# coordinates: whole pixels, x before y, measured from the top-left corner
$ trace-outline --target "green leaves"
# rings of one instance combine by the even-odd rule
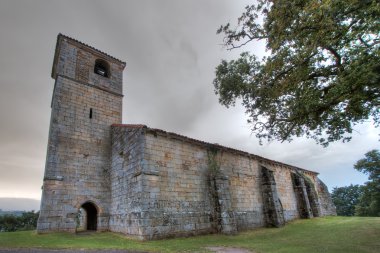
[[[354,166],[355,169],[359,171],[369,175],[369,180],[373,180],[378,182],[380,187],[380,151],[378,150],[371,150],[365,154],[365,158],[359,160]]]
[[[28,212],[23,212],[21,216],[17,216],[13,214],[10,214],[0,215],[0,232],[9,232],[18,231],[29,230],[33,230],[35,229],[37,225],[37,221],[39,214],[39,212],[30,211]]]
[[[260,64],[256,59],[255,55],[250,55],[247,53],[242,53],[239,59],[235,61],[228,62],[224,61],[216,68],[216,72],[218,79],[214,79],[215,93],[220,95],[219,102],[225,106],[234,105],[236,99],[240,97],[245,97],[246,94],[254,94],[252,88],[256,88],[250,84],[254,81],[255,76],[259,74]]]
[[[229,62],[223,61],[216,69],[216,76],[213,83],[221,104],[228,106],[234,105],[237,100],[241,100],[253,126],[252,129],[260,139],[289,141],[295,136],[306,136],[325,146],[336,140],[349,140],[353,125],[372,118],[378,126],[380,115],[380,18],[380,2],[373,0],[324,1],[308,0],[292,0],[268,1],[261,0],[256,4],[246,7],[245,11],[239,19],[237,29],[231,29],[229,24],[220,27],[218,33],[225,33],[224,45],[229,49],[240,48],[248,43],[264,39],[268,50],[271,54],[267,58],[259,59],[250,53],[242,53],[238,59]]]
[[[360,216],[380,216],[380,150],[371,150],[365,154],[365,158],[359,160],[354,166],[355,169],[369,175],[369,182],[362,186],[363,190],[363,194],[358,203],[356,209],[356,214]]]
[[[369,175],[369,181],[363,185],[352,185],[344,187],[334,188],[331,195],[337,211],[337,215],[350,216],[356,215],[359,216],[380,216],[380,150],[371,150],[365,154],[365,158],[359,160],[354,166],[355,169]]]
[[[355,208],[363,194],[363,190],[362,186],[358,185],[353,185],[351,184],[350,186],[342,187],[335,187],[332,191],[331,195],[333,202],[336,207],[336,209],[337,215],[342,216],[354,216],[355,214]]]

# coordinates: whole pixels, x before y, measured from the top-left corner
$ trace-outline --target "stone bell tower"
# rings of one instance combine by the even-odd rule
[[[110,125],[122,122],[122,73],[125,67],[125,63],[94,48],[69,37],[59,34],[57,40],[52,72],[52,77],[55,81],[54,89],[51,107],[52,109],[41,205],[37,228],[40,233],[52,231],[67,231],[74,232],[78,226],[78,214],[80,209],[85,210],[85,222],[87,230],[108,230],[110,195],[110,156],[111,152]]]

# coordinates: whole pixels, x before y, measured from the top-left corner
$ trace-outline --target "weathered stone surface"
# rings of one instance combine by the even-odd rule
[[[293,219],[336,214],[326,187],[317,177],[316,173],[215,144],[211,144],[141,125],[122,125],[122,73],[125,63],[73,39],[59,35],[52,76],[56,80],[52,103],[52,111],[40,217],[38,221],[38,232],[61,231],[76,232],[79,226],[100,231],[108,230],[123,233],[144,240],[211,233],[233,234],[239,231],[270,225],[278,227]],[[104,70],[108,74],[103,76],[94,71],[95,62],[100,60],[106,64]],[[81,217],[82,210],[87,214]]]
[[[97,230],[109,230],[109,209],[111,202],[110,179],[110,151],[111,147],[110,130],[110,125],[114,123],[121,123],[122,101],[122,96],[115,93],[121,91],[122,63],[114,62],[109,80],[101,76],[91,78],[95,59],[103,55],[94,54],[89,48],[81,46],[77,42],[59,35],[57,46],[55,63],[52,75],[55,79],[48,147],[40,214],[37,231],[41,232],[54,231],[76,231],[78,221],[77,216],[79,208],[86,202],[92,202],[98,209]],[[110,91],[104,90],[104,86],[97,83],[109,83]],[[90,77],[87,82],[82,84],[86,72]],[[100,82],[94,82],[97,78]],[[121,65],[116,68],[117,63]]]
[[[269,226],[280,227],[285,225],[284,212],[283,207],[281,201],[278,196],[276,182],[272,171],[263,166],[261,168],[261,187],[263,199],[264,212],[265,220],[266,225]]]
[[[316,184],[317,190],[320,206],[320,216],[336,215],[336,208],[333,202],[330,194],[327,187],[320,179],[316,178]]]
[[[138,196],[132,197],[134,205],[129,207],[118,209],[127,216],[130,209],[140,214],[137,218],[137,226],[132,234],[143,239],[155,239],[159,238],[217,232],[230,234],[239,231],[268,225],[281,226],[288,220],[303,217],[299,208],[297,187],[293,187],[292,175],[301,175],[303,195],[303,201],[307,201],[308,209],[312,218],[313,212],[311,206],[319,204],[320,199],[327,196],[319,196],[313,180],[318,180],[314,172],[304,171],[288,165],[273,163],[266,161],[261,161],[256,156],[187,138],[182,136],[143,126],[116,125],[112,126],[113,139],[113,146],[125,146],[124,150],[134,149],[133,157],[138,157],[137,162],[130,159],[119,161],[117,169],[126,172],[134,168],[135,172],[129,172],[124,175],[130,175],[130,180],[137,175],[139,184],[133,187],[138,190],[128,189],[129,193],[122,193],[121,196],[132,196],[134,192],[139,192]],[[122,152],[118,149],[113,151],[112,156],[113,161],[120,160],[119,156],[130,151]],[[214,154],[210,162],[210,149]],[[124,224],[121,219],[120,228]],[[315,198],[314,202],[309,200]],[[121,199],[118,204],[123,203]]]

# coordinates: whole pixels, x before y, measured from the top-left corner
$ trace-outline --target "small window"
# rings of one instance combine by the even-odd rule
[[[109,65],[106,61],[99,59],[98,58],[95,62],[94,73],[95,73],[104,77],[109,77]]]
[[[94,109],[90,108],[89,118],[92,119],[93,115],[93,110]]]

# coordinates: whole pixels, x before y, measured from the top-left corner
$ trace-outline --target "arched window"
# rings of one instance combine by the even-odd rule
[[[104,77],[108,77],[110,76],[109,65],[107,62],[101,59],[97,59],[95,62],[94,73],[95,73]]]

